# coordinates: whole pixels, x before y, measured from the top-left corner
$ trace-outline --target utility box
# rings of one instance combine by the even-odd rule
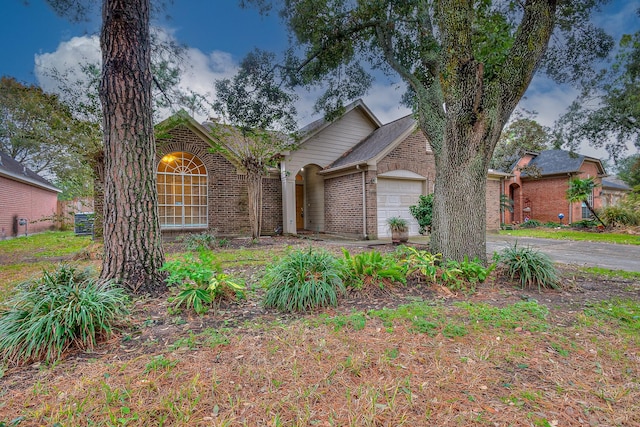
[[[95,215],[94,213],[76,213],[74,219],[74,227],[76,235],[93,235],[93,230]]]

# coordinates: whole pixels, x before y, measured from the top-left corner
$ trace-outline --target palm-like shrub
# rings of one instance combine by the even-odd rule
[[[543,288],[551,288],[556,289],[560,288],[558,275],[556,269],[551,260],[547,255],[540,252],[529,247],[518,247],[517,243],[512,246],[505,248],[501,252],[494,254],[494,259],[498,264],[499,271],[509,276],[511,280],[518,280],[522,288],[537,286],[539,290]]]
[[[268,267],[262,283],[267,289],[263,303],[267,307],[273,307],[285,312],[306,311],[320,307],[337,305],[338,296],[344,293],[345,289],[342,279],[342,267],[340,262],[335,256],[324,250],[313,250],[310,246],[309,250],[299,250],[288,253],[278,262]]]
[[[113,321],[127,313],[126,305],[127,297],[123,289],[113,284],[101,284],[96,281],[88,270],[80,271],[73,267],[62,265],[51,273],[45,271],[41,278],[23,283],[18,290],[7,302],[8,309],[0,312],[0,355],[5,359],[16,363],[44,359],[49,362],[59,359],[63,353],[72,346],[91,349],[100,337],[106,337],[111,334]]]
[[[376,285],[382,288],[385,284],[389,284],[395,281],[406,285],[406,266],[400,263],[391,255],[383,255],[379,252],[374,250],[353,255],[343,248],[343,253],[344,257],[341,261],[344,268],[344,274],[346,285],[356,289],[361,289],[370,284]]]

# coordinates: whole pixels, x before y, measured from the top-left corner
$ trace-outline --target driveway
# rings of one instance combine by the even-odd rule
[[[490,256],[495,252],[512,245],[517,242],[518,246],[527,246],[537,249],[546,254],[555,262],[591,267],[598,267],[607,269],[640,272],[640,246],[564,240],[523,237],[493,234],[487,234],[486,240],[487,252]]]

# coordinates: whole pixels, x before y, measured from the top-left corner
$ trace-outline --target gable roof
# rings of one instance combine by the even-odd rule
[[[385,153],[401,142],[403,136],[409,132],[414,130],[417,124],[411,115],[408,115],[382,126],[377,129],[366,138],[331,164],[326,170],[334,169],[366,162],[378,157],[381,153]]]
[[[298,133],[301,138],[301,143],[309,139],[316,134],[333,123],[332,121],[328,121],[324,117],[314,121],[300,129]],[[373,122],[376,128],[382,127],[382,124],[369,108],[365,105],[361,98],[355,101],[345,106],[344,111],[341,115],[336,118],[336,120],[344,116],[351,111],[357,108],[361,110],[367,118]]]
[[[63,192],[44,178],[31,170],[10,156],[3,152],[0,152],[0,175],[16,181],[35,186],[53,192],[60,193]]]
[[[541,176],[570,173],[575,173],[579,172],[582,165],[585,161],[591,161],[597,163],[598,169],[600,174],[604,175],[605,171],[600,160],[596,158],[585,156],[580,154],[558,149],[552,150],[544,150],[537,154],[528,164],[528,166],[535,166],[540,172]],[[530,176],[524,170],[521,175],[524,177]]]

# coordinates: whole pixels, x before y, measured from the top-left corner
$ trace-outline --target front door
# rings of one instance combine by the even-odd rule
[[[303,230],[304,228],[304,185],[296,185],[296,226],[297,230]]]

